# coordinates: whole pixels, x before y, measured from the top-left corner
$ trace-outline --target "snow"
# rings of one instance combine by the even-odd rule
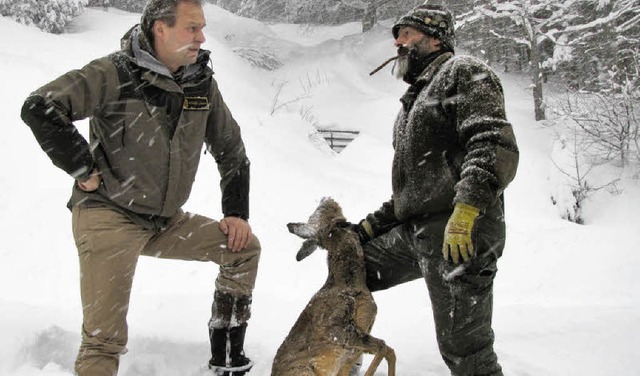
[[[268,25],[239,17],[207,4],[206,48],[211,50],[216,77],[229,107],[241,125],[252,167],[251,225],[263,244],[263,251],[246,345],[247,354],[256,362],[252,375],[269,375],[274,354],[306,303],[326,279],[325,252],[317,252],[300,263],[294,260],[302,240],[288,232],[285,223],[306,221],[322,197],[330,196],[340,203],[350,221],[358,221],[390,197],[391,129],[405,85],[391,77],[389,66],[372,77],[367,74],[395,52],[388,27],[380,25],[367,34],[359,34],[359,24],[316,28],[312,34],[292,25]],[[503,74],[508,117],[514,125],[522,158],[516,179],[506,191],[508,239],[495,284],[494,326],[497,352],[507,376],[636,375],[640,373],[637,342],[640,325],[640,275],[635,268],[640,264],[638,220],[640,197],[637,176],[621,180],[622,194],[613,195],[602,189],[584,206],[585,225],[577,225],[561,219],[549,196],[556,187],[552,171],[553,131],[535,122],[528,78]],[[121,35],[140,17],[136,14],[98,8],[86,10],[75,22],[71,33],[54,36],[0,17],[0,68],[5,74],[0,95],[0,118],[7,132],[0,140],[2,179],[0,187],[0,225],[4,235],[0,251],[0,374],[16,376],[70,376],[79,341],[81,320],[76,252],[70,229],[71,215],[65,207],[72,181],[52,165],[18,115],[28,93],[57,76],[118,48]],[[122,357],[120,374],[130,376],[202,375],[208,352],[207,328],[216,265],[144,258],[138,264],[129,313],[130,351]],[[379,312],[372,332],[397,350],[399,376],[448,374],[437,350],[427,292],[423,281],[415,281],[374,295]],[[213,159],[205,155],[192,195],[185,209],[220,219],[218,177]],[[312,123],[337,129],[359,129],[361,135],[340,154],[334,153],[313,134]],[[234,47],[263,47],[286,64],[276,71],[258,70],[232,53]],[[274,82],[285,82],[279,103],[296,100],[270,114],[275,93]],[[87,121],[76,124],[86,135]],[[384,363],[376,375],[387,374]]]

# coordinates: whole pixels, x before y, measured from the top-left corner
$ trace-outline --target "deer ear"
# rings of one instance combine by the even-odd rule
[[[314,232],[308,224],[304,223],[288,223],[287,225],[289,232],[298,236],[304,239],[308,239],[314,236]]]
[[[318,244],[316,240],[313,239],[309,239],[304,241],[301,247],[296,256],[296,261],[300,261],[304,259],[314,252],[318,247]]]

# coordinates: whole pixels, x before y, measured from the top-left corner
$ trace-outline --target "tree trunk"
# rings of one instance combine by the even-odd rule
[[[538,65],[536,66],[537,63],[534,62],[533,77],[533,97],[534,101],[535,121],[546,120],[545,110],[545,106],[543,96],[543,82],[542,73]]]
[[[367,3],[362,21],[362,33],[366,32],[371,29],[375,25],[376,21],[377,6],[374,0]]]
[[[545,111],[545,107],[543,97],[543,79],[541,67],[540,56],[537,43],[537,36],[534,31],[531,35],[531,43],[530,60],[532,67],[533,95],[534,103],[535,121],[546,120]]]

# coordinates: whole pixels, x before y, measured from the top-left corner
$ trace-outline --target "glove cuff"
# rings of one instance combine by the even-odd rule
[[[474,218],[478,216],[480,212],[480,210],[474,206],[460,202],[456,202],[454,211],[459,211],[464,213],[468,215],[472,215]]]
[[[365,232],[369,239],[373,239],[374,237],[374,232],[371,224],[365,219],[366,220],[363,220],[359,223],[362,228]]]

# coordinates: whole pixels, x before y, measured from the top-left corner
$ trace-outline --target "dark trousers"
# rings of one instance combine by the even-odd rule
[[[467,263],[456,265],[444,259],[441,251],[445,227],[450,213],[436,215],[423,219],[407,222],[374,239],[364,246],[368,287],[373,291],[385,289],[420,278],[425,279],[431,300],[439,348],[442,357],[454,376],[471,376],[480,375],[503,376],[502,371],[493,348],[494,334],[491,326],[492,316],[493,280],[497,271],[496,263],[504,248],[505,228],[501,207],[491,209],[476,221],[473,237],[476,256]]]

